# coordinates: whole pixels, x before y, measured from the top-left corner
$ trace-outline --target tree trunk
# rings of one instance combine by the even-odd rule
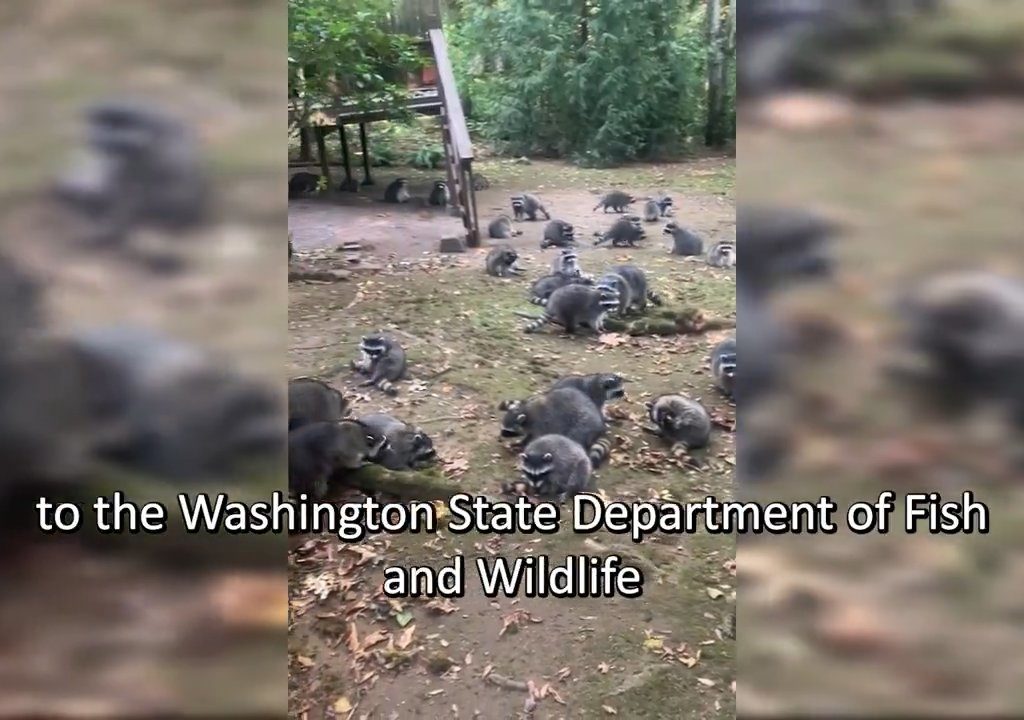
[[[302,162],[311,162],[311,144],[309,134],[311,130],[307,127],[302,127],[300,130],[300,141],[299,160]]]
[[[721,0],[708,0],[707,11],[708,72],[707,77],[707,116],[705,130],[705,145],[712,147],[720,147],[725,143],[724,120],[725,66],[722,48]]]

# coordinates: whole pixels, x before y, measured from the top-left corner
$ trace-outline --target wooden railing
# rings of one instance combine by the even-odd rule
[[[449,187],[457,199],[456,206],[461,213],[467,232],[467,242],[470,247],[479,247],[480,241],[479,225],[473,179],[472,162],[474,157],[473,150],[444,35],[440,29],[432,29],[428,33],[437,69],[438,79],[438,90],[442,101],[441,114],[443,140],[446,152],[446,162]]]

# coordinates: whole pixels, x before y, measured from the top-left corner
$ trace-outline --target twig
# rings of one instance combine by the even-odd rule
[[[432,375],[427,377],[427,379],[432,380],[436,379],[444,375],[452,370],[454,366],[448,365],[443,368],[439,371]]]
[[[511,679],[499,674],[491,672],[484,679],[488,682],[502,689],[525,692],[529,692],[529,685],[525,682]]]
[[[451,421],[467,419],[460,415],[453,415],[451,416],[441,416],[417,421],[421,424],[428,424],[436,422]]]

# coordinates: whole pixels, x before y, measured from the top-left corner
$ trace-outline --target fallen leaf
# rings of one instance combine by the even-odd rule
[[[347,714],[352,710],[352,706],[347,697],[343,696],[336,700],[332,707],[332,708],[337,715]]]
[[[311,658],[304,656],[296,656],[296,661],[305,668],[312,667],[315,663]]]
[[[413,619],[413,615],[406,611],[395,614],[395,619],[399,626],[405,628]]]
[[[697,678],[697,681],[701,684],[707,687],[713,687],[716,685],[716,681],[708,678]]]
[[[410,644],[417,625],[413,624],[407,627],[396,642],[396,646],[400,649],[406,649]]]
[[[718,599],[724,596],[725,594],[724,592],[716,588],[707,588],[707,593],[711,599]]]
[[[611,715],[617,715],[617,710],[610,706],[606,705],[602,705],[602,709],[606,714]]]

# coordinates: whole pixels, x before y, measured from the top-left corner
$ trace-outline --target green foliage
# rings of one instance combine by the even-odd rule
[[[422,169],[435,169],[442,166],[445,157],[442,145],[429,145],[421,148],[411,154],[408,160],[408,164],[414,167]]]
[[[386,23],[391,0],[289,0],[289,96],[300,101],[305,112],[315,105],[336,103],[341,97],[366,107],[376,103],[397,104],[404,94],[406,74],[420,66],[421,60],[410,37],[390,32]]]
[[[604,166],[641,158],[648,159],[682,152],[701,128],[706,111],[705,87],[707,44],[703,2],[691,8],[680,0],[495,0],[489,3],[464,3],[445,25],[461,91],[472,100],[474,122],[499,152],[520,155],[538,154],[573,158],[583,166]]]

